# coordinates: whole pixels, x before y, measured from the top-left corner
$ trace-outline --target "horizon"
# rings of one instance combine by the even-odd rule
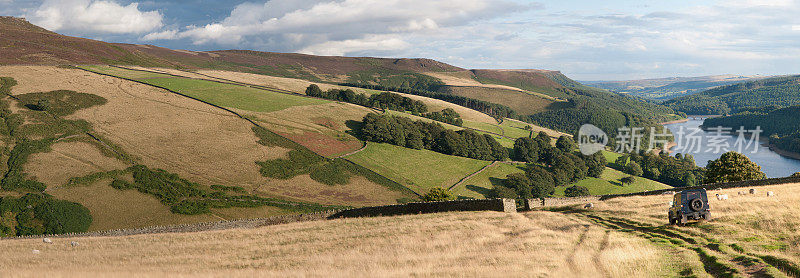
[[[444,1],[413,3],[406,1],[289,1],[285,0],[216,2],[203,0],[185,1],[75,0],[63,1],[30,1],[0,0],[0,7],[11,16],[24,17],[32,23],[61,34],[118,43],[149,44],[161,47],[199,51],[234,49],[330,56],[398,58],[426,58],[469,69],[541,69],[559,71],[575,80],[596,81],[611,81],[723,75],[786,75],[798,73],[791,65],[800,62],[800,47],[791,44],[800,36],[800,22],[793,16],[800,8],[795,0],[680,1],[667,3],[618,0],[606,3],[587,1],[556,2],[552,1],[482,0],[459,2]]]

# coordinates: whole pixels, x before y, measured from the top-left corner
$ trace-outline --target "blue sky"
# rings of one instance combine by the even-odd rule
[[[104,0],[54,0],[32,1],[0,0],[0,10],[4,14],[27,17],[33,23],[64,34],[117,42],[152,44],[171,48],[195,50],[241,49],[328,55],[431,58],[466,68],[533,68],[559,70],[577,80],[609,80],[725,74],[764,75],[800,73],[800,0],[660,1],[637,1],[619,0],[595,1],[443,0],[290,0],[214,1],[192,0],[154,1]]]

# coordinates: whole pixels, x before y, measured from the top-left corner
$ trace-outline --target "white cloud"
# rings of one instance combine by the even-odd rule
[[[149,39],[188,39],[197,45],[211,44],[281,51],[299,51],[318,54],[337,55],[366,51],[396,51],[410,47],[409,37],[430,34],[442,34],[442,30],[529,9],[536,5],[523,5],[505,0],[445,0],[439,1],[413,0],[271,0],[261,4],[247,3],[237,5],[226,19],[201,26],[189,26],[176,33],[155,32],[142,37]]]
[[[328,41],[310,46],[300,50],[299,52],[302,53],[316,55],[339,56],[345,55],[347,53],[367,51],[394,51],[408,48],[411,45],[397,37],[381,35],[373,35],[363,39],[355,39],[339,41]]]
[[[33,23],[54,31],[68,30],[80,33],[101,33],[122,34],[131,33],[138,34],[154,30],[162,26],[162,15],[157,11],[140,11],[137,2],[124,6],[112,1],[94,0],[46,0],[37,8],[25,16]]]
[[[147,34],[140,39],[146,41],[161,40],[169,40],[178,38],[178,30],[163,30],[165,31],[151,33]]]

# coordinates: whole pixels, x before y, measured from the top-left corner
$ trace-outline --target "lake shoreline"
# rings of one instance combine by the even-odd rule
[[[762,170],[770,177],[784,177],[800,171],[800,154],[780,149],[775,146],[770,146],[767,137],[759,136],[758,141],[752,143],[758,144],[757,146],[747,145],[753,139],[752,134],[745,134],[745,141],[742,147],[743,154],[762,167]],[[671,143],[664,147],[669,147],[668,152],[673,156],[679,152],[683,153],[684,150],[676,149],[679,147],[689,147],[698,152],[686,150],[690,154],[694,156],[696,165],[702,167],[706,166],[707,161],[718,159],[722,153],[708,152],[716,147],[711,146],[709,141],[715,134],[714,129],[702,128],[704,118],[691,118],[686,122],[678,123],[664,126],[676,133],[680,128],[691,130],[697,128],[701,130],[696,135],[703,139],[694,139],[696,143],[685,146],[674,146]],[[718,143],[724,144],[728,150],[737,150],[737,133],[735,128],[732,133],[725,136],[723,141]],[[702,147],[695,149],[694,144],[700,143]],[[728,151],[724,149],[719,150],[723,152]],[[690,144],[688,141],[683,144]]]
[[[768,144],[765,144],[770,150],[780,155],[785,157],[790,158],[797,160],[800,160],[800,153],[784,150],[779,148],[773,144],[766,143]]]

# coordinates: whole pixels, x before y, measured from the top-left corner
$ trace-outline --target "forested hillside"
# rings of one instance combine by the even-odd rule
[[[754,130],[757,126],[763,131],[762,136],[769,136],[769,142],[780,149],[795,152],[800,152],[800,106],[792,106],[767,112],[751,112],[749,111],[729,116],[716,118],[710,118],[705,120],[703,125],[707,127],[714,127],[718,126],[731,127],[734,131],[742,127],[748,130]]]
[[[770,78],[725,86],[712,89],[696,94],[671,100],[664,103],[667,107],[693,115],[714,115],[736,113],[768,106],[783,107],[800,104],[800,75]]]

